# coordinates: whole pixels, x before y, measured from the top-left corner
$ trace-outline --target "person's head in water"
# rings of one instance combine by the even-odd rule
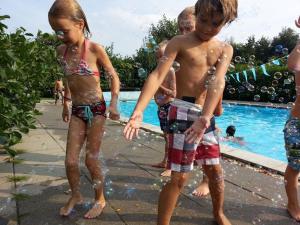
[[[236,131],[236,130],[235,126],[231,125],[227,127],[226,132],[227,136],[229,137],[230,136],[234,137],[234,135]]]

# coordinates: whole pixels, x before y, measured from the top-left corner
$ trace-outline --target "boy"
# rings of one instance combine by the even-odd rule
[[[224,25],[234,20],[237,16],[237,0],[198,0],[195,6],[196,24],[196,30],[188,34],[177,36],[171,39],[168,44],[165,53],[157,67],[149,76],[145,83],[141,94],[134,111],[124,130],[124,134],[127,139],[132,139],[133,136],[137,135],[142,119],[142,113],[168,72],[174,60],[180,63],[180,69],[176,74],[176,83],[177,91],[176,98],[171,104],[168,115],[169,148],[168,163],[172,171],[171,177],[171,181],[163,187],[160,195],[158,209],[158,225],[169,225],[171,217],[181,190],[183,189],[188,174],[193,168],[193,164],[194,158],[197,152],[198,158],[197,163],[203,163],[204,172],[209,177],[209,187],[212,199],[214,217],[219,225],[229,225],[231,224],[224,214],[223,210],[224,194],[224,183],[222,169],[219,163],[219,147],[215,133],[215,125],[213,113],[222,95],[225,84],[224,78],[233,54],[233,50],[231,46],[219,41],[214,38],[221,30]],[[212,77],[208,71],[215,66],[216,70]],[[201,146],[197,147],[201,140]]]
[[[180,34],[184,35],[190,32],[195,30],[195,20],[196,22],[195,15],[195,7],[193,6],[189,7],[186,7],[178,16],[177,20],[178,28],[180,32]],[[171,174],[171,170],[169,169],[167,169],[161,173],[161,176],[170,176]],[[207,194],[209,193],[208,188],[208,183],[206,181],[206,188],[204,191],[202,187],[204,185],[201,185],[201,191],[202,193],[203,191]],[[165,161],[166,159],[165,167],[161,167],[163,168],[166,168],[167,164],[167,158],[168,150],[166,147],[165,152]],[[166,138],[166,142],[167,144],[167,140]]]
[[[178,16],[177,21],[180,34],[184,35],[194,31],[195,29],[196,22],[195,11],[195,6],[189,6],[191,7],[186,7]],[[192,193],[194,195],[198,197],[200,197],[205,196],[209,194],[208,179],[204,172],[203,174],[203,178],[199,185],[198,186]],[[216,116],[220,116],[221,115],[223,111],[222,104],[222,96],[221,99],[218,104],[214,112],[215,117]],[[168,169],[161,173],[162,176],[170,176],[171,172],[172,171]]]
[[[61,99],[61,102],[63,106],[64,98],[64,91],[63,80],[62,82],[61,78],[57,78],[59,79],[55,81],[54,89],[55,99],[55,105],[57,104],[57,100],[60,99]]]
[[[160,86],[158,90],[155,94],[154,97],[155,101],[158,106],[158,112],[157,112],[160,123],[160,127],[163,132],[164,137],[165,141],[165,152],[163,160],[159,163],[151,165],[154,167],[162,168],[166,168],[167,164],[168,151],[167,128],[167,119],[168,111],[170,104],[173,100],[176,95],[176,83],[175,72],[173,68],[171,68],[162,84]],[[164,52],[168,42],[166,39],[165,41],[163,41],[158,45],[158,49],[156,53],[156,57],[158,62],[164,54]]]
[[[299,146],[300,138],[300,97],[299,99],[300,93],[300,39],[297,44],[291,53],[288,59],[288,68],[295,72],[296,98],[294,106],[292,107],[290,117],[287,121],[285,125],[284,132],[285,145],[287,153],[288,163],[285,173],[285,187],[288,199],[287,209],[289,213],[296,221],[300,222],[300,208],[298,200],[298,179],[300,168],[300,144]],[[296,20],[296,26],[300,29],[300,16],[297,22]]]

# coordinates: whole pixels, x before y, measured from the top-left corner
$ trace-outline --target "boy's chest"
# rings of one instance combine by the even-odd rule
[[[180,53],[178,58],[183,61],[188,63],[191,66],[196,66],[194,67],[203,66],[211,66],[215,65],[218,61],[218,59],[221,55],[221,50],[215,47],[212,47],[206,46],[204,47],[196,47],[184,50]]]

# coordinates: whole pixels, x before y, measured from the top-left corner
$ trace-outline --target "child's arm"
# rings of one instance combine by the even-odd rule
[[[291,113],[293,117],[295,117],[300,118],[300,72],[296,72],[295,75],[295,82],[296,94],[296,98],[295,103],[291,110]]]
[[[70,119],[70,113],[69,111],[71,100],[72,102],[71,98],[71,94],[68,84],[67,79],[63,79],[65,89],[64,90],[64,97],[63,95],[64,100],[63,103],[64,101],[62,116],[64,122],[68,122]]]
[[[210,125],[210,120],[217,105],[222,96],[225,84],[225,78],[224,78],[231,60],[233,53],[233,49],[231,45],[225,45],[222,54],[220,57],[220,62],[216,66],[216,72],[215,74],[216,78],[212,81],[210,83],[208,87],[207,93],[201,116],[196,120],[190,128],[185,131],[186,137],[187,142],[192,143],[199,143],[205,131]]]
[[[298,72],[300,72],[300,41],[299,39],[296,45],[290,54],[288,58],[288,68],[293,71]],[[297,27],[300,28],[300,16],[295,22]]]
[[[174,60],[175,60],[179,47],[178,40],[175,36],[168,44],[165,51],[164,55],[158,64],[154,71],[152,71],[145,82],[138,100],[133,113],[130,119],[124,129],[124,134],[126,138],[131,140],[133,136],[137,136],[141,121],[142,121],[142,115],[144,110],[155,93],[164,80],[170,69]]]
[[[221,116],[223,112],[222,102],[223,94],[217,105],[214,111],[214,116]]]
[[[172,95],[171,96],[175,98],[177,93],[176,86],[176,74],[174,69],[171,69],[169,73],[170,73],[170,88],[172,92]]]
[[[120,81],[117,73],[113,67],[109,58],[105,50],[102,46],[98,45],[96,45],[96,52],[98,63],[104,67],[105,71],[109,74],[111,82],[111,100],[109,108],[109,115],[110,119],[117,120],[121,117],[117,109],[117,104],[120,88]]]

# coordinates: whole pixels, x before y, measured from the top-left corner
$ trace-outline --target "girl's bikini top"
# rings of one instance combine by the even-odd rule
[[[68,49],[68,45],[66,48],[63,57],[63,65],[64,73],[67,75],[75,74],[85,76],[89,76],[93,75],[96,76],[100,76],[100,75],[99,71],[94,71],[91,69],[89,67],[86,60],[86,55],[89,45],[89,41],[90,40],[86,39],[84,41],[84,49],[81,56],[80,60],[78,64],[75,69],[70,69],[68,65],[67,66],[66,56]]]

